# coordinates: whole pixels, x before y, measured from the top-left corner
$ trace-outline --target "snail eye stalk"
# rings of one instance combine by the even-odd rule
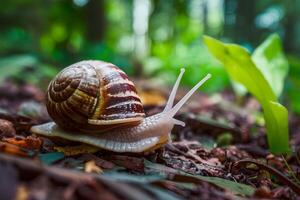
[[[183,68],[181,68],[180,73],[173,87],[168,100],[165,107],[163,112],[169,111],[173,106],[173,105],[175,98],[180,82],[185,71],[185,69]]]
[[[207,74],[204,78],[197,83],[185,96],[172,108],[168,111],[167,110],[166,116],[173,118],[175,115],[186,102],[195,92],[198,88],[204,84],[210,77],[211,79],[211,74]]]

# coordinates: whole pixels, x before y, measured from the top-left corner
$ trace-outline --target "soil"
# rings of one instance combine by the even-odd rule
[[[33,135],[29,132],[30,126],[50,121],[44,102],[44,92],[37,87],[27,84],[20,86],[11,82],[7,82],[0,87],[0,199],[116,199],[190,199],[299,199],[300,191],[300,162],[299,158],[300,134],[300,117],[292,114],[289,115],[290,127],[290,143],[294,152],[288,155],[273,155],[268,149],[264,124],[259,104],[256,100],[250,97],[237,101],[231,91],[227,91],[211,96],[199,93],[194,96],[176,117],[186,123],[185,127],[175,127],[172,131],[172,142],[154,151],[139,154],[110,152],[81,144],[58,139],[51,139]],[[168,89],[146,88],[139,88],[144,99],[145,111],[148,116],[159,112],[163,109]],[[182,96],[187,90],[181,89],[177,97]]]

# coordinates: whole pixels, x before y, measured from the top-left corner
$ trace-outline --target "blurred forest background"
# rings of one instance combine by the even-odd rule
[[[300,59],[300,0],[294,0],[251,0],[245,1],[239,0],[43,0],[39,1],[31,0],[12,0],[1,2],[0,11],[0,82],[10,76],[16,82],[28,82],[46,87],[49,81],[60,69],[73,63],[85,59],[99,59],[114,63],[133,76],[151,78],[155,78],[158,84],[169,84],[173,83],[181,67],[187,67],[187,72],[183,79],[183,83],[188,86],[195,84],[203,75],[209,72],[215,77],[203,88],[207,92],[219,92],[229,87],[229,81],[226,71],[218,61],[210,55],[201,38],[205,34],[229,42],[241,44],[251,52],[272,33],[278,33],[282,39],[282,43],[290,65],[289,74],[285,85],[284,98],[290,102],[293,110],[300,112]]]

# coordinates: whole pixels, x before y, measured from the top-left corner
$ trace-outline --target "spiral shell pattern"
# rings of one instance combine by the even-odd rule
[[[50,82],[47,93],[46,104],[48,112],[52,119],[62,128],[69,130],[77,130],[83,132],[103,132],[116,127],[136,125],[141,122],[145,115],[139,96],[138,96],[133,82],[129,80],[127,75],[123,71],[113,64],[100,61],[81,61],[70,66],[64,69]]]

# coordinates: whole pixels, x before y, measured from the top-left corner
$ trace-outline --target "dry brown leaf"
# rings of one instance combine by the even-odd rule
[[[32,152],[28,150],[24,149],[21,147],[11,144],[10,143],[0,142],[0,152],[2,152],[6,153],[20,156],[29,157],[32,155]]]
[[[103,173],[103,170],[98,166],[96,164],[94,160],[91,160],[87,162],[86,161],[84,171],[88,173],[95,173],[100,174],[98,173]]]
[[[139,95],[143,105],[146,106],[154,106],[152,105],[158,106],[165,105],[166,101],[166,99],[163,95],[163,94],[157,91],[151,90],[147,91],[139,91]]]
[[[34,136],[27,136],[29,137],[19,138],[4,138],[3,141],[7,142],[7,143],[15,145],[26,149],[35,150],[39,150],[42,144],[42,140],[38,137]]]
[[[62,152],[67,156],[72,156],[81,154],[86,153],[95,153],[100,150],[98,149],[100,148],[84,144],[80,144],[82,145],[73,146],[57,147],[59,146],[53,148],[58,152]]]
[[[135,157],[131,156],[121,155],[111,155],[106,157],[106,158],[117,165],[124,167],[127,169],[128,169],[140,172],[144,172],[144,159],[142,158]]]

